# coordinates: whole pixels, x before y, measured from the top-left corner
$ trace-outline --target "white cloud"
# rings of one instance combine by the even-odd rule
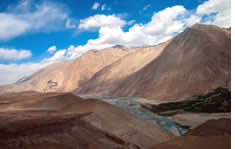
[[[63,60],[67,59],[66,55],[64,54],[66,54],[66,50],[60,50],[56,52],[52,57],[43,59],[41,62],[44,63],[49,63],[49,64],[62,61]]]
[[[127,22],[128,25],[132,25],[137,21],[135,20],[131,20]]]
[[[74,28],[76,28],[76,25],[72,23],[70,19],[67,19],[65,26],[65,27],[69,29]]]
[[[75,58],[85,52],[92,49],[97,49],[97,50],[112,46],[117,44],[121,45],[132,46],[155,45],[159,43],[163,42],[171,38],[177,34],[181,32],[186,28],[196,23],[206,23],[201,21],[204,14],[208,14],[216,11],[214,10],[219,10],[217,16],[217,26],[219,21],[218,17],[220,13],[224,14],[220,8],[217,7],[218,2],[215,3],[217,4],[212,6],[217,8],[210,10],[208,12],[205,10],[210,9],[205,7],[209,4],[205,3],[199,6],[196,13],[192,10],[187,10],[182,6],[179,5],[167,8],[153,14],[151,21],[145,24],[139,24],[137,23],[130,27],[128,31],[124,32],[122,28],[125,25],[130,25],[134,23],[134,21],[129,21],[127,22],[116,15],[97,15],[89,17],[85,19],[80,20],[79,29],[84,29],[88,30],[92,28],[98,28],[99,37],[96,39],[92,39],[88,40],[87,44],[83,45],[76,46],[70,46],[67,56],[71,58]],[[219,7],[225,8],[230,4],[228,3]],[[227,15],[223,18],[230,18],[230,15]],[[211,1],[222,1],[220,0],[209,0]]]
[[[152,20],[145,26],[144,31],[145,33],[154,35],[159,34],[163,35],[164,34],[172,34],[172,33],[180,31],[184,25],[182,20],[176,18],[178,17],[186,12],[186,9],[182,6],[173,6],[175,7],[170,7],[165,9],[161,11],[156,13],[152,16]]]
[[[152,7],[150,6],[152,5],[149,4],[145,5],[141,11],[138,12],[141,13],[142,13],[148,9]]]
[[[25,32],[30,29],[30,24],[28,22],[24,22],[26,21],[20,19],[15,16],[10,14],[0,13],[0,21],[1,19],[0,28],[0,40],[7,39],[17,36]]]
[[[93,16],[92,16],[85,19],[80,20],[79,29],[86,29],[98,27],[113,27],[122,26],[126,24],[126,21],[122,20],[118,17],[115,15],[107,15],[109,16],[103,15],[98,15],[100,14]]]
[[[68,50],[68,56],[74,58],[91,49],[101,49],[112,46],[118,44],[128,46],[133,46],[154,45],[167,40],[171,38],[177,34],[181,32],[186,28],[196,23],[209,23],[201,21],[204,15],[208,15],[212,13],[217,13],[215,21],[209,20],[212,23],[221,26],[226,26],[230,20],[230,0],[222,3],[222,0],[210,0],[197,7],[196,13],[192,10],[187,10],[182,6],[176,6],[170,7],[160,11],[153,14],[151,21],[146,24],[139,24],[137,23],[130,27],[128,31],[124,32],[122,28],[125,25],[130,25],[134,23],[134,21],[129,21],[127,22],[116,15],[97,15],[89,17],[85,19],[80,20],[79,29],[84,29],[88,30],[92,28],[98,28],[99,37],[96,39],[92,39],[88,40],[87,44],[83,45],[76,46],[71,46]],[[145,9],[149,8],[148,4]]]
[[[106,6],[108,5],[104,4],[101,6],[101,10],[103,11],[106,10],[110,10],[112,9]]]
[[[66,50],[59,50],[52,56],[48,58],[46,58],[41,61],[37,63],[32,63],[14,64],[0,64],[0,75],[1,73],[0,81],[0,85],[3,85],[13,83],[20,79],[21,78],[28,76],[36,72],[52,63],[59,62],[68,58],[65,56]]]
[[[0,75],[1,73],[0,81],[0,85],[3,85],[13,83],[20,79],[24,77],[26,77],[36,72],[52,63],[59,62],[68,59],[68,57],[66,57],[66,50],[59,50],[52,56],[48,58],[46,58],[41,61],[37,63],[32,63],[14,64],[0,64]]]
[[[185,22],[187,26],[192,26],[193,24],[200,23],[201,19],[201,17],[196,15],[191,15],[188,19],[187,18]]]
[[[151,7],[151,5],[149,3],[147,6],[146,4],[142,10],[144,11]]]
[[[72,45],[67,49],[67,56],[72,59],[74,59],[86,52],[88,51],[82,46],[78,46],[76,47]]]
[[[104,4],[101,4],[97,2],[95,2],[92,6],[91,10],[92,8],[92,10],[96,10],[100,8],[102,11],[106,10],[110,10],[112,9],[106,6],[108,5]]]
[[[65,19],[67,18],[67,13],[63,10],[62,10],[61,6],[53,3],[47,3],[33,4],[28,0],[24,1],[22,1],[16,6],[9,6],[8,10],[4,12],[0,12],[0,21],[1,19],[0,28],[0,40],[5,40],[13,38],[22,34],[26,32],[41,31],[51,31],[56,30],[61,27],[64,26]]]
[[[175,7],[170,7],[156,13],[154,13],[150,22],[146,24],[135,24],[125,33],[122,28],[125,25],[130,25],[134,23],[134,21],[129,21],[127,22],[116,15],[97,15],[89,17],[85,19],[80,20],[79,29],[84,29],[88,30],[94,28],[98,28],[99,36],[97,39],[92,39],[88,40],[87,44],[83,45],[76,46],[70,46],[68,49],[68,56],[71,58],[75,58],[79,56],[89,50],[93,49],[97,49],[97,50],[112,46],[117,44],[121,45],[130,46],[154,45],[160,42],[162,42],[172,37],[177,33],[182,31],[185,27],[185,22],[188,18],[183,15],[186,14],[186,9],[182,6],[173,6]]]
[[[50,53],[54,53],[56,50],[56,46],[50,46],[52,47],[48,48],[48,52]]]
[[[18,80],[23,77],[28,76],[42,68],[46,66],[48,64],[36,63],[26,63],[24,64],[0,64],[0,71],[1,75],[0,80],[0,85],[3,85],[16,82]]]
[[[204,15],[208,15],[208,21],[213,24],[223,27],[230,27],[231,25],[231,0],[209,0],[198,6],[196,13],[202,16]],[[213,13],[216,14],[215,19],[213,19]]]
[[[32,56],[31,51],[27,50],[20,50],[12,49],[0,48],[0,59],[11,60],[18,60],[28,58]]]
[[[171,38],[177,34],[181,32],[186,28],[196,23],[201,23],[202,16],[197,13],[187,10],[182,6],[179,5],[177,6],[170,7],[160,11],[153,14],[151,21],[146,24],[139,24],[137,23],[130,27],[128,31],[124,32],[122,28],[125,25],[130,25],[134,23],[134,21],[127,21],[127,22],[116,15],[97,15],[89,17],[85,19],[80,20],[79,29],[84,29],[88,30],[94,28],[98,28],[99,37],[96,39],[92,39],[88,40],[87,44],[83,45],[80,45],[76,47],[72,45],[68,48],[67,53],[68,58],[75,58],[79,56],[89,50],[93,49],[97,49],[97,50],[105,48],[110,47],[117,44],[131,47],[132,46],[155,45],[159,43],[163,42]]]
[[[104,4],[101,6],[101,10],[105,10],[106,9],[106,5]]]
[[[92,10],[97,10],[99,7],[101,5],[97,2],[95,2],[92,7]]]

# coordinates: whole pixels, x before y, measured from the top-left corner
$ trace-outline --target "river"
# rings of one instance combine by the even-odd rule
[[[136,116],[144,120],[150,121],[154,123],[159,125],[172,133],[177,136],[179,136],[187,132],[187,129],[181,128],[181,127],[177,125],[166,117],[160,116],[142,107],[138,101],[142,99],[141,98],[129,97],[121,97],[99,96],[83,96],[83,98],[96,98],[96,99],[104,101],[111,104]]]

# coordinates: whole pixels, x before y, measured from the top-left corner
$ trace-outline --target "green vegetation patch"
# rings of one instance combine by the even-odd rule
[[[176,102],[165,103],[157,105],[151,105],[143,106],[146,108],[152,111],[153,112],[160,114],[163,112],[172,111],[177,111],[182,110],[180,111],[195,112],[201,112],[212,113],[227,112],[231,112],[231,93],[228,89],[224,88],[218,88],[216,89],[215,89],[211,92],[207,94],[203,95],[195,96],[193,99],[189,100],[182,101]]]

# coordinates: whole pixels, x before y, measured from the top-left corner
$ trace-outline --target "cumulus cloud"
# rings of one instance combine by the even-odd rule
[[[121,19],[115,15],[103,15],[97,14],[99,15],[96,15],[89,17],[85,19],[82,19],[80,20],[79,29],[88,29],[98,27],[117,27],[122,26],[126,24],[126,21],[125,21]]]
[[[183,19],[179,19],[180,15],[183,15],[186,11],[186,9],[182,6],[173,6],[175,7],[170,7],[156,13],[152,16],[152,20],[145,26],[144,31],[145,33],[154,35],[161,34],[161,35],[166,34],[171,34],[175,32],[179,32],[182,28],[184,25]]]
[[[92,10],[97,10],[99,7],[101,5],[97,2],[95,2],[92,7]]]
[[[146,24],[139,24],[137,23],[130,27],[128,31],[124,32],[122,28],[126,25],[130,25],[134,23],[134,20],[126,21],[122,19],[118,16],[113,14],[114,15],[96,15],[80,20],[79,29],[82,30],[88,30],[94,28],[98,28],[99,37],[96,39],[92,39],[88,40],[87,44],[83,45],[80,45],[76,47],[72,45],[67,49],[67,56],[70,58],[75,58],[79,56],[89,50],[93,49],[97,49],[97,50],[109,47],[117,44],[121,45],[132,46],[155,45],[168,39],[175,35],[177,33],[181,31],[185,28],[185,23],[188,18],[184,16],[186,9],[182,6],[173,6],[175,7],[170,7],[158,12],[154,13],[150,22]]]
[[[48,52],[50,53],[54,53],[56,50],[56,46],[50,46],[52,47],[48,48]]]
[[[207,21],[213,24],[223,27],[230,27],[231,25],[231,0],[209,0],[205,2],[198,7],[196,13],[201,16],[206,15],[208,16],[208,20]],[[215,13],[215,18],[212,17],[214,17],[213,13],[214,15]]]
[[[0,59],[9,60],[18,60],[28,58],[32,56],[32,55],[31,51],[27,50],[18,50],[14,49],[0,48]]]
[[[4,12],[0,12],[0,21],[1,19],[0,28],[0,40],[5,40],[13,38],[26,32],[35,31],[52,31],[62,26],[64,26],[64,22],[67,17],[67,13],[60,7],[62,6],[52,3],[46,3],[46,2],[38,4],[33,4],[28,0],[24,1],[20,1],[22,2],[15,6],[9,6],[8,10]]]
[[[188,26],[192,26],[194,24],[202,22],[201,21],[201,17],[196,15],[191,15],[187,20],[186,18],[185,24]]]
[[[66,55],[65,57],[66,51],[67,50],[60,50],[56,52],[52,57],[43,59],[41,62],[44,63],[48,63],[49,64],[62,61],[63,60],[67,59]]]
[[[75,58],[79,56],[89,50],[94,49],[98,50],[118,44],[121,45],[132,46],[155,45],[159,43],[163,42],[171,38],[177,34],[181,32],[186,28],[196,23],[210,23],[215,24],[222,27],[230,27],[230,0],[208,0],[197,7],[196,12],[193,10],[187,10],[182,6],[179,5],[167,8],[153,14],[151,21],[145,24],[137,23],[133,25],[134,21],[127,21],[127,22],[116,15],[97,15],[89,17],[85,19],[80,20],[79,29],[88,30],[92,28],[98,28],[99,37],[96,39],[91,39],[84,45],[80,45],[76,47],[72,45],[67,49],[67,55],[71,58]],[[129,31],[124,32],[122,28],[126,25],[130,25],[133,24],[128,30]],[[216,15],[214,21],[211,17],[214,12]],[[208,18],[207,21],[202,19],[206,14]],[[146,10],[147,8],[150,6],[146,6]]]

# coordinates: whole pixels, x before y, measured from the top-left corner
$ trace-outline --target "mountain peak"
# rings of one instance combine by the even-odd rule
[[[112,48],[116,48],[123,49],[126,47],[122,45],[117,45],[119,44],[112,46]]]
[[[215,25],[203,24],[195,24],[193,25],[189,28],[194,29],[195,29],[203,31],[214,30],[214,29],[219,30],[223,30],[224,28],[219,27]]]
[[[195,23],[197,24],[192,25],[190,28],[198,29],[202,28],[215,26],[215,25],[201,24]]]
[[[230,60],[231,52],[231,41],[230,36],[225,29],[212,25],[207,25],[195,24],[169,41],[166,45],[162,44],[151,48],[141,49],[137,50],[135,53],[127,55],[120,60],[99,72],[80,89],[75,93],[88,94],[93,94],[109,96],[124,96],[145,97],[149,99],[160,100],[173,100],[182,99],[205,93],[209,90],[214,88],[221,87],[229,88],[230,84],[230,68],[231,64]]]

